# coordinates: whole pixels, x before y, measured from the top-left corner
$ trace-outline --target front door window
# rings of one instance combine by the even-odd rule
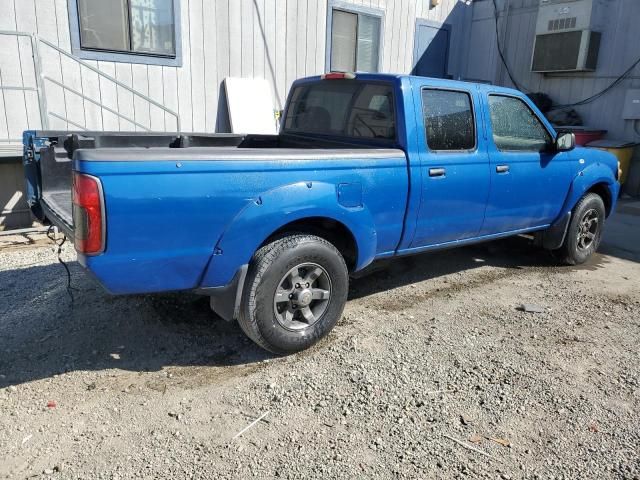
[[[489,95],[489,105],[494,144],[501,151],[530,151],[539,152],[547,150],[551,142],[551,137],[544,126],[530,108],[520,99],[507,96]]]

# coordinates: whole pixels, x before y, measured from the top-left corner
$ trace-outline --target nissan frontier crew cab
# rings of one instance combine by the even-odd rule
[[[598,248],[606,218],[614,209],[619,189],[617,159],[604,151],[576,148],[573,134],[558,134],[530,100],[519,91],[487,85],[402,75],[333,73],[299,80],[292,85],[278,135],[200,135],[25,131],[24,136],[24,161],[29,203],[36,216],[47,218],[73,239],[80,263],[113,295],[174,291],[193,291],[210,296],[212,309],[227,320],[237,319],[244,332],[260,346],[281,355],[306,349],[327,334],[340,318],[347,298],[349,276],[379,259],[408,255],[532,232],[538,244],[552,251],[566,264],[580,264]]]

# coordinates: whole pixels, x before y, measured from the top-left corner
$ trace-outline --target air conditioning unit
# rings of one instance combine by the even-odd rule
[[[532,58],[531,71],[540,73],[592,71],[596,69],[601,37],[601,31],[605,21],[604,17],[608,12],[608,0],[540,0],[536,26],[536,34]]]

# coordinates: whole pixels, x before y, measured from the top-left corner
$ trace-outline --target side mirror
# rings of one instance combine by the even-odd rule
[[[555,142],[555,146],[557,151],[561,152],[565,151],[569,151],[575,148],[576,141],[574,133],[561,133],[557,135]]]

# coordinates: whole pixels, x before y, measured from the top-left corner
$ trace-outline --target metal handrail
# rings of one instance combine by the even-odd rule
[[[34,63],[36,88],[38,100],[38,104],[40,108],[40,115],[41,127],[44,129],[48,129],[47,105],[45,92],[41,77],[42,68],[41,59],[37,43],[37,36],[34,34],[26,32],[0,30],[0,35],[22,37],[29,38],[30,42],[32,55]],[[23,83],[21,88],[27,90]],[[12,88],[6,87],[7,91]]]
[[[0,90],[21,91],[37,91],[37,88],[33,87],[15,86],[6,86],[0,85]]]
[[[108,107],[76,90],[52,78],[47,76],[43,76],[43,79],[47,80],[64,89],[71,92],[85,100],[96,105],[105,110],[133,124],[134,125],[147,131],[151,131],[151,129],[120,113]]]
[[[49,111],[48,114],[63,121],[76,127],[84,131],[88,131],[88,129],[72,121],[65,117],[54,112]]]
[[[141,98],[176,118],[177,133],[180,133],[180,120],[178,114],[165,106],[157,102],[148,96],[141,93],[129,86],[121,82],[114,77],[109,75],[97,68],[79,59],[70,53],[62,49],[56,45],[44,39],[38,38],[39,42],[44,44],[73,60],[82,66],[113,82],[118,86]]]
[[[153,131],[148,127],[141,124],[121,113],[68,86],[48,76],[44,75],[41,60],[40,43],[69,58],[79,65],[94,72],[101,77],[124,89],[139,98],[158,108],[167,114],[175,118],[177,134],[181,132],[181,127],[179,114],[144,94],[136,90],[90,64],[83,61],[49,41],[40,37],[36,34],[25,32],[0,30],[0,35],[30,38],[31,47],[34,64],[36,87],[14,86],[0,86],[0,90],[10,90],[33,91],[37,92],[41,124],[44,130],[49,129],[49,115],[83,130],[88,129],[59,114],[49,111],[47,106],[45,81],[50,82],[109,112],[146,131]],[[0,139],[0,142],[20,142],[22,139]]]

